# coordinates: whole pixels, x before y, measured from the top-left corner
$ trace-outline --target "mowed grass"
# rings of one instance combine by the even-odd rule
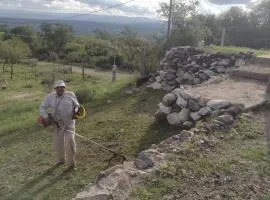
[[[263,119],[257,115],[253,119],[241,118],[237,123],[234,129],[227,133],[201,134],[191,141],[188,141],[179,147],[181,151],[170,155],[168,163],[155,173],[145,178],[143,182],[137,188],[133,199],[145,200],[166,199],[181,199],[185,200],[194,199],[240,199],[244,200],[249,199],[270,199],[270,158],[266,151],[266,147],[263,134]],[[205,145],[201,145],[201,141],[205,141]]]
[[[74,198],[77,193],[82,191],[88,184],[94,181],[98,173],[108,167],[108,160],[112,155],[96,146],[81,140],[77,137],[77,158],[78,170],[73,172],[65,171],[65,166],[54,168],[55,159],[52,144],[53,127],[43,129],[37,125],[37,119],[39,115],[38,108],[43,99],[48,92],[48,88],[40,83],[46,74],[51,72],[53,65],[43,63],[37,68],[42,76],[35,79],[30,73],[31,68],[19,65],[15,67],[15,80],[7,79],[9,83],[8,90],[0,90],[0,180],[0,199],[24,200],[39,199],[48,199],[57,200],[70,199]],[[159,125],[154,123],[153,114],[164,93],[159,91],[155,91],[143,89],[133,94],[127,94],[126,91],[134,82],[136,75],[132,75],[123,73],[117,82],[111,84],[111,79],[102,78],[103,73],[108,77],[111,72],[99,72],[98,76],[90,74],[86,76],[85,81],[82,81],[80,74],[57,74],[57,78],[72,80],[68,85],[68,89],[75,91],[82,88],[89,88],[95,91],[95,95],[93,100],[84,105],[87,109],[87,118],[77,123],[77,133],[94,140],[125,155],[132,160],[136,154],[154,143],[158,143],[164,139],[179,132],[176,130],[170,129],[164,125]],[[8,77],[8,74],[1,72],[1,77]],[[112,164],[117,164],[119,160],[114,160]]]

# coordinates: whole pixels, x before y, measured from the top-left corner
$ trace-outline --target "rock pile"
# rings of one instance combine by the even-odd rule
[[[191,47],[176,47],[178,48],[173,48],[167,52],[164,59],[160,62],[160,66],[161,70],[158,71],[153,84],[149,86],[155,89],[163,89],[169,91],[181,85],[196,85],[201,83],[207,80],[211,77],[220,74],[226,73],[229,68],[235,66],[240,66],[246,63],[247,59],[249,59],[253,55],[252,53],[224,54],[219,53],[211,54],[195,48]]]
[[[160,120],[167,119],[168,123],[172,125],[183,126],[187,128],[191,128],[194,124],[202,118],[209,116],[216,117],[220,115],[229,114],[233,116],[233,117],[242,112],[244,106],[238,105],[233,105],[230,101],[226,100],[210,100],[202,99],[200,96],[191,94],[181,89],[177,88],[172,91],[172,92],[165,95],[162,101],[159,105],[159,109],[155,112],[155,119]]]

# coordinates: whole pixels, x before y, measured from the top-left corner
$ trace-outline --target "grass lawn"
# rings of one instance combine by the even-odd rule
[[[162,199],[167,200],[180,199],[184,200],[195,199],[244,199],[254,199],[263,200],[270,199],[270,158],[266,153],[263,132],[263,119],[257,116],[252,120],[243,118],[238,121],[234,129],[228,133],[219,133],[204,135],[199,135],[195,140],[185,143],[180,147],[181,151],[175,154],[170,155],[169,162],[164,167],[153,174],[145,178],[143,182],[137,188],[135,193],[136,199],[143,200],[151,200]],[[206,141],[206,146],[199,145],[202,140]]]
[[[36,121],[39,115],[38,111],[38,107],[48,91],[48,89],[40,83],[43,77],[35,79],[27,73],[26,79],[24,71],[31,71],[30,68],[23,66],[15,66],[15,80],[8,79],[9,85],[9,89],[0,91],[0,119],[1,123],[0,128],[0,195],[1,199],[23,200],[36,199],[71,199],[87,185],[94,180],[99,171],[103,170],[109,166],[107,160],[111,157],[110,153],[104,151],[98,147],[83,141],[78,138],[77,142],[78,148],[77,157],[78,171],[67,173],[64,167],[52,168],[55,162],[54,153],[52,147],[52,128],[43,129],[37,125]],[[77,123],[77,133],[83,135],[124,154],[131,160],[140,151],[148,147],[153,143],[157,143],[173,134],[178,133],[178,131],[169,129],[164,125],[159,125],[155,124],[152,115],[155,111],[160,100],[164,93],[159,91],[149,91],[145,89],[130,95],[126,94],[126,89],[134,82],[135,76],[127,75],[122,74],[120,80],[112,84],[110,79],[103,79],[102,73],[111,73],[109,72],[101,72],[97,76],[95,71],[95,75],[88,75],[85,81],[81,80],[80,74],[58,74],[57,78],[70,79],[71,81],[68,85],[69,89],[75,91],[80,88],[90,88],[95,91],[94,99],[86,105],[88,114],[87,118]],[[52,65],[43,63],[37,68],[44,76],[51,71]],[[8,77],[8,74],[1,72],[1,77]]]

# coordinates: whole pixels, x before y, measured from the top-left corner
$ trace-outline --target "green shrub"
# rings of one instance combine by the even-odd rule
[[[91,88],[82,88],[84,89],[80,89],[75,92],[77,98],[79,102],[83,104],[84,103],[88,103],[93,100],[93,99],[95,95],[95,90],[89,89]]]

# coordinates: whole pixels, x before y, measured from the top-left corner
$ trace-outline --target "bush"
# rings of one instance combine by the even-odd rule
[[[93,100],[93,99],[95,95],[95,91],[89,88],[83,88],[85,89],[80,89],[75,92],[77,98],[79,102],[79,103],[83,104],[84,103],[88,103]]]

